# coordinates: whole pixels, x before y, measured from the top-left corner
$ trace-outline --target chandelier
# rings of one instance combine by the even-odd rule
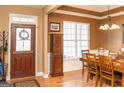
[[[104,24],[99,27],[100,30],[116,30],[120,29],[120,26],[116,24],[111,22],[111,16],[109,14],[109,4],[108,6],[108,14],[107,19],[108,17],[108,23]]]

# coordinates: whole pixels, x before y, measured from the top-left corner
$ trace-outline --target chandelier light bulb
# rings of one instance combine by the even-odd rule
[[[102,25],[98,28],[102,30],[103,28],[104,30],[104,26]]]
[[[109,25],[107,24],[104,25],[105,28],[109,28]]]

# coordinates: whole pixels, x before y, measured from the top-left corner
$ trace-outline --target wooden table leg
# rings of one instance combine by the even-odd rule
[[[122,73],[122,87],[124,87],[124,73]]]

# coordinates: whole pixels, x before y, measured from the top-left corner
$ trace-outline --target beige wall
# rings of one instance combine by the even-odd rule
[[[43,19],[42,14],[43,16],[42,11],[43,10],[30,8],[18,6],[0,6],[0,31],[6,30],[4,31],[9,31],[9,14],[12,13],[22,14],[29,15],[37,16],[38,18],[38,25],[37,30],[38,28],[37,32],[38,34],[37,41],[38,39],[37,44],[38,44],[36,48],[37,48],[37,53],[38,51],[37,58],[38,61],[37,66],[37,71],[39,72],[43,71],[43,67],[42,66],[43,62],[42,58],[43,60],[43,53],[42,55],[43,51],[42,48],[43,44],[41,43],[43,43],[43,39],[42,36],[43,38],[42,34],[43,36],[42,32],[43,34],[42,27],[42,17]]]
[[[99,30],[100,23],[101,24],[106,23],[107,21],[106,19],[102,20],[97,20],[89,18],[80,17],[68,15],[63,14],[51,13],[53,14],[49,14],[49,22],[58,22],[62,25],[59,26],[61,26],[60,31],[58,34],[63,34],[63,21],[72,21],[79,22],[90,23],[90,40],[91,40],[90,44],[90,48],[93,49],[100,47],[102,47],[110,50],[114,52],[118,51],[118,50],[122,45],[122,38],[123,28],[122,24],[124,24],[124,15],[116,17],[114,17],[112,18],[112,22],[114,22],[120,25],[121,29],[120,30],[110,31],[103,31]],[[51,34],[56,34],[58,33],[50,32],[48,33]]]
[[[118,50],[122,45],[122,35],[123,29],[122,24],[124,24],[124,15],[116,17],[114,17],[112,18],[112,22],[114,22],[120,25],[121,29],[120,30],[110,31],[100,31],[100,40],[99,38],[100,42],[100,47],[103,47],[111,50],[112,51],[116,51],[114,52],[118,51]],[[101,20],[101,24],[105,23],[108,21],[105,19],[103,20]]]
[[[68,15],[62,14],[52,13],[50,14],[49,15],[49,22],[59,22],[60,24],[60,32],[59,33],[57,32],[58,33],[53,32],[49,32],[49,34],[63,34],[63,21],[70,21],[77,22],[86,23],[90,23],[90,41],[91,39],[90,43],[90,47],[91,49],[95,49],[99,47],[99,37],[100,39],[99,34],[99,28],[98,30],[99,26],[98,23],[99,25],[99,20],[96,20],[94,19],[81,17]]]

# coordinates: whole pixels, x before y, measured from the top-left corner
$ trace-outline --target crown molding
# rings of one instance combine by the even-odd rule
[[[96,19],[100,19],[100,17],[88,14],[80,13],[68,11],[62,10],[57,10],[53,12],[56,13],[71,15],[75,16],[86,17]]]
[[[101,13],[99,12],[89,10],[78,8],[71,6],[66,5],[62,5],[62,6],[58,8],[58,10],[62,10],[67,11],[81,13],[88,14],[96,16],[101,16]]]
[[[98,16],[87,14],[74,12],[62,10],[57,10],[55,11],[54,12],[54,13],[58,13],[63,14],[76,16],[85,17],[89,18],[96,19],[100,20],[105,19],[107,18],[107,14],[106,16],[100,16],[102,17]],[[124,15],[124,11],[121,12],[110,14],[111,17],[114,17]]]

